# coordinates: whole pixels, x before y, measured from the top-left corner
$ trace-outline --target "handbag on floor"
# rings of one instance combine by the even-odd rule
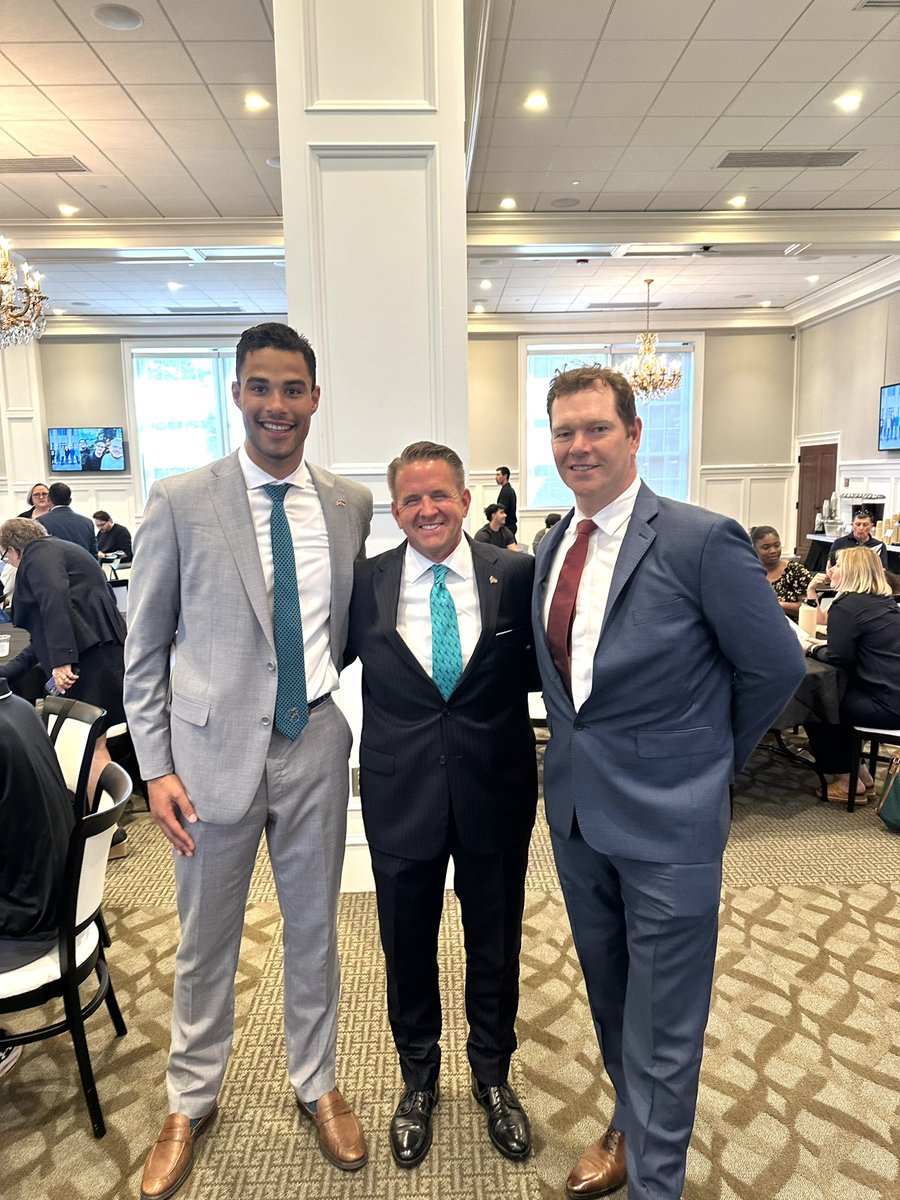
[[[889,828],[896,831],[900,831],[900,784],[897,779],[900,774],[900,756],[893,758],[887,771],[881,795],[876,808],[876,813]]]

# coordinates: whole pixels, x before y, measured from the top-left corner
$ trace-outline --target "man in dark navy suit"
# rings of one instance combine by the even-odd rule
[[[486,1111],[489,1138],[500,1153],[516,1161],[530,1153],[529,1120],[508,1082],[518,1000],[518,965],[528,848],[536,807],[535,747],[526,694],[538,686],[530,621],[533,559],[470,540],[461,530],[470,502],[461,460],[449,447],[423,441],[407,447],[387,469],[393,514],[408,541],[378,557],[356,564],[347,658],[359,656],[363,666],[363,724],[360,749],[360,785],[364,822],[371,853],[387,976],[388,1009],[405,1088],[391,1123],[391,1150],[400,1167],[415,1167],[429,1151],[440,1064],[441,1003],[438,982],[437,945],[448,861],[452,857],[466,945],[465,999],[469,1030],[467,1047],[475,1097]]]
[[[715,955],[723,851],[730,825],[729,783],[804,674],[803,654],[742,528],[728,518],[657,496],[638,478],[636,460],[642,434],[631,387],[623,376],[604,367],[564,371],[552,381],[548,402],[553,453],[561,478],[574,494],[575,508],[544,536],[537,555],[533,617],[551,738],[544,761],[544,791],[553,847],[602,1055],[617,1097],[609,1128],[581,1157],[566,1181],[570,1200],[602,1196],[628,1183],[630,1200],[679,1200],[693,1121]]]

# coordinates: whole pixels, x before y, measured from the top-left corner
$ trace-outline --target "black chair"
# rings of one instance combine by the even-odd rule
[[[66,786],[73,793],[76,817],[83,816],[93,809],[92,799],[87,796],[89,774],[96,743],[101,732],[100,725],[107,711],[82,701],[51,695],[43,699],[42,717],[58,759]]]
[[[856,805],[856,790],[864,742],[869,740],[870,746],[868,764],[869,772],[874,780],[876,765],[879,758],[878,751],[881,743],[886,742],[895,745],[900,744],[900,730],[884,729],[869,727],[854,726],[851,753],[851,761],[847,811],[854,812]]]
[[[62,998],[64,1009],[63,1020],[15,1034],[5,1031],[0,1037],[0,1048],[27,1044],[68,1032],[72,1038],[82,1086],[95,1137],[104,1137],[106,1130],[90,1060],[84,1023],[104,1002],[118,1037],[128,1032],[118,1005],[105,959],[97,920],[103,895],[108,854],[113,832],[132,789],[127,773],[114,762],[105,766],[99,781],[97,810],[77,821],[71,835],[61,892],[59,942],[38,960],[15,970],[0,972],[0,1013],[18,1012],[42,1006],[52,999]],[[98,986],[87,1003],[82,1005],[78,987],[95,972]]]

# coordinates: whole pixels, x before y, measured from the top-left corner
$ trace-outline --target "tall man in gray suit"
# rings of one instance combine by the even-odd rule
[[[130,587],[125,700],[129,723],[156,822],[173,846],[181,938],[177,956],[171,1045],[167,1077],[170,1113],[144,1167],[141,1200],[162,1200],[175,1192],[192,1168],[193,1143],[213,1117],[233,1038],[233,992],[246,898],[260,836],[265,831],[284,923],[286,1039],[289,1077],[300,1111],[316,1125],[320,1149],[339,1169],[352,1170],[366,1163],[366,1141],[356,1117],[335,1086],[335,1051],[339,972],[336,937],[336,909],[345,838],[350,730],[332,700],[345,644],[354,559],[363,556],[373,505],[368,490],[304,461],[304,445],[319,399],[314,354],[308,342],[287,326],[271,323],[246,330],[237,347],[233,398],[243,416],[247,440],[237,452],[195,472],[165,479],[153,487],[138,535]]]
[[[551,738],[545,757],[544,790],[553,848],[603,1059],[615,1090],[615,1108],[607,1131],[579,1158],[565,1185],[570,1200],[602,1196],[628,1183],[630,1200],[679,1200],[693,1121],[715,955],[722,856],[730,825],[729,783],[804,674],[803,655],[742,528],[728,518],[657,496],[638,478],[635,458],[642,434],[631,387],[623,376],[604,367],[573,369],[555,376],[547,399],[553,452],[560,476],[575,496],[575,508],[546,534],[537,553],[533,618]]]

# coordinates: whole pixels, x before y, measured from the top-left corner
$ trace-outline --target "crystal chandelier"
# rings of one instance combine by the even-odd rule
[[[644,333],[639,334],[636,340],[638,352],[627,361],[623,369],[623,373],[631,385],[637,400],[643,402],[659,399],[680,386],[682,375],[681,366],[668,364],[665,356],[660,357],[654,352],[659,336],[650,330],[650,288],[653,278],[644,280],[647,287],[646,316],[646,328]]]
[[[40,274],[36,271],[31,271],[26,262],[19,268],[10,258],[8,241],[0,236],[0,350],[12,345],[26,343],[41,336],[46,326],[45,304],[49,298],[40,291]]]

